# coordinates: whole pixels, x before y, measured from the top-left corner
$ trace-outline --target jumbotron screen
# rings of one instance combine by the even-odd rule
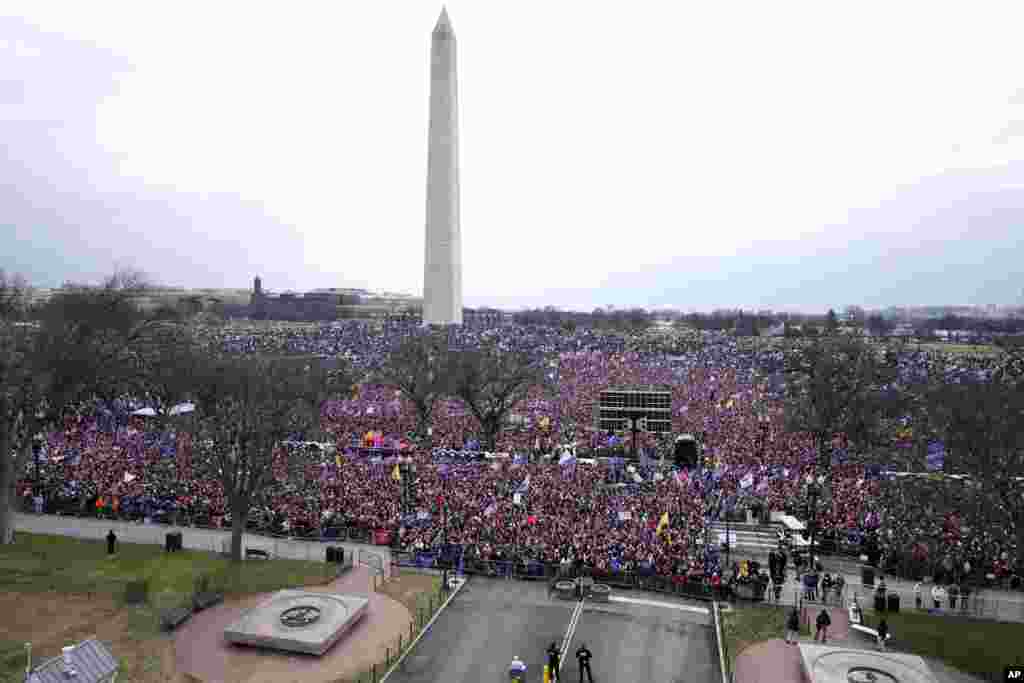
[[[629,429],[629,417],[647,418],[647,431],[655,433],[670,433],[672,429],[671,410],[671,391],[643,390],[605,390],[600,393],[597,420],[597,428],[602,431],[621,432]]]

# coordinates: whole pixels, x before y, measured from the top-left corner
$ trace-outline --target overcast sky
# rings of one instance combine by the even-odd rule
[[[467,305],[674,306],[686,309],[738,306],[814,310],[849,304],[1021,303],[1024,298],[1024,2],[607,2],[454,0],[446,4],[458,39],[464,288]],[[430,33],[442,6],[429,2],[65,2],[5,0],[0,6],[0,267],[23,273],[39,286],[100,277],[118,265],[140,268],[171,286],[248,288],[258,273],[269,290],[354,286],[422,293]]]

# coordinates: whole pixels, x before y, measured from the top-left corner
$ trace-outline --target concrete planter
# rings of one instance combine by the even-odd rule
[[[555,585],[555,592],[560,599],[569,600],[574,599],[576,595],[576,584],[572,581],[558,581]]]
[[[595,602],[609,602],[610,595],[611,591],[610,587],[604,584],[594,584],[590,589],[590,597]]]

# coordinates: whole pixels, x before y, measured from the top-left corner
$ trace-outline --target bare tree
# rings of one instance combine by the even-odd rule
[[[4,270],[0,268],[0,321],[12,321],[22,319],[28,311],[33,294],[33,290],[24,277],[19,274],[8,275]]]
[[[1011,523],[1015,529],[1018,548],[1024,547],[1024,487],[1017,478],[1024,476],[1024,386],[1013,372],[1003,372],[985,380],[965,380],[955,383],[933,381],[931,390],[927,395],[927,408],[932,426],[944,439],[946,447],[946,469],[970,474],[980,480],[987,505],[979,498],[979,514],[994,513],[1001,509],[1010,517],[997,523]]]
[[[450,385],[444,366],[447,358],[447,339],[444,334],[431,333],[415,336],[404,341],[393,351],[377,374],[377,381],[400,391],[415,407],[417,414],[416,434],[422,447],[430,448],[430,424],[436,402],[447,393]]]
[[[526,397],[531,388],[540,385],[548,385],[543,365],[520,353],[504,351],[490,344],[479,348],[453,352],[449,355],[448,366],[452,393],[464,403],[481,425],[487,450],[493,450],[505,420],[511,409]]]
[[[296,372],[294,364],[275,360],[261,359],[217,358],[202,362],[193,374],[191,395],[195,408],[186,423],[193,436],[193,443],[209,445],[207,455],[216,466],[232,518],[231,559],[236,563],[242,560],[241,545],[249,510],[272,481],[275,459],[289,457],[280,445],[293,434],[315,428],[319,423],[321,406],[329,397],[348,391],[349,375],[329,372],[320,359],[309,359],[301,372]]]
[[[36,326],[20,326],[0,321],[0,543],[10,543],[13,537],[12,515],[17,480],[32,453],[32,443],[35,436],[59,424],[66,411],[95,395],[113,396],[131,365],[130,349],[145,336],[154,321],[135,304],[139,296],[152,287],[142,273],[121,270],[116,272],[99,287],[70,285],[56,294],[39,309]]]

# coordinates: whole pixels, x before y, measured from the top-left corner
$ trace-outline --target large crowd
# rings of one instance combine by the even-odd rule
[[[434,452],[413,448],[416,412],[395,389],[363,382],[349,396],[323,406],[322,429],[333,436],[330,448],[282,445],[275,461],[274,480],[246,522],[248,526],[297,536],[324,534],[335,528],[390,532],[398,547],[414,550],[434,549],[444,538],[471,558],[498,559],[514,554],[545,562],[581,561],[597,569],[712,573],[720,570],[717,542],[706,543],[709,521],[747,509],[806,515],[806,477],[814,470],[815,447],[808,435],[785,431],[781,401],[783,354],[773,349],[743,351],[730,336],[705,333],[699,343],[692,338],[511,326],[479,330],[453,330],[450,344],[472,346],[487,341],[532,355],[546,363],[557,391],[533,393],[516,407],[494,450],[509,457],[459,459],[442,456],[451,450],[480,451],[481,430],[469,411],[455,399],[439,401],[431,420]],[[22,492],[46,510],[160,520],[179,515],[195,523],[229,527],[232,518],[212,459],[184,433],[157,433],[136,410],[153,404],[147,397],[124,397],[110,405],[92,402],[67,418],[63,430],[49,434],[21,479]],[[853,546],[870,543],[879,548],[887,567],[910,574],[973,565],[978,571],[1006,574],[1020,569],[1012,519],[992,520],[1000,513],[968,481],[938,478],[896,477],[843,460],[841,442],[830,475],[830,496],[817,506],[817,519],[826,536]],[[207,341],[230,353],[294,353],[345,356],[364,376],[381,366],[396,343],[419,329],[403,323],[378,324],[352,321],[325,326],[238,333],[204,329]],[[585,455],[623,455],[622,439],[593,429],[593,406],[603,388],[640,385],[672,388],[672,434],[640,436],[643,466],[626,468],[620,457],[587,462]],[[939,353],[902,351],[898,357],[903,381],[940,369],[952,381],[993,371],[991,356],[961,357],[954,363]],[[705,460],[691,472],[662,467],[680,434],[698,435]],[[398,462],[415,465],[415,501],[406,505]]]

